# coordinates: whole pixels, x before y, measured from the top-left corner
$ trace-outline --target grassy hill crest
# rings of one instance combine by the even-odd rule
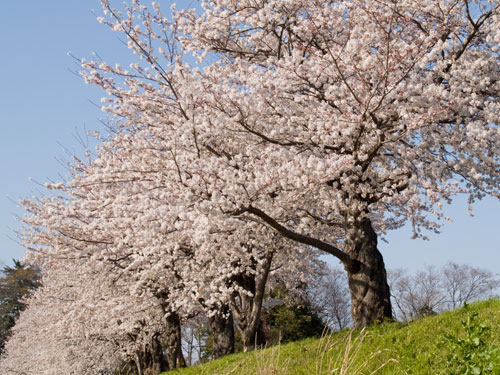
[[[384,374],[432,375],[445,374],[500,374],[500,299],[491,299],[486,301],[477,302],[457,310],[423,318],[409,323],[390,322],[369,327],[363,330],[347,330],[317,339],[309,339],[247,353],[234,354],[205,364],[163,373],[165,375],[255,375],[308,375],[333,374],[338,375]]]

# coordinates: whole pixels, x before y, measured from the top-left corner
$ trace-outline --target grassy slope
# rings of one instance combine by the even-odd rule
[[[250,353],[241,353],[229,356],[201,365],[165,373],[171,375],[219,374],[252,375],[256,374],[269,375],[288,374],[292,375],[333,374],[346,374],[350,375],[371,374],[378,369],[377,374],[444,374],[447,357],[452,349],[443,340],[444,334],[451,334],[456,337],[465,337],[465,332],[461,322],[465,320],[472,310],[479,314],[477,321],[491,328],[486,335],[487,342],[495,346],[500,346],[500,300],[490,300],[469,305],[468,310],[463,308],[452,312],[448,312],[432,317],[428,317],[409,323],[389,323],[370,327],[362,332],[357,331],[351,332],[345,331],[320,339],[309,339]],[[494,374],[500,374],[500,349],[496,353]],[[341,367],[342,363],[349,367],[341,371],[332,369]]]

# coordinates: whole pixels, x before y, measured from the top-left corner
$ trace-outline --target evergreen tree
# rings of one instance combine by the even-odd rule
[[[0,354],[2,353],[5,343],[9,336],[11,328],[13,327],[20,312],[24,310],[25,306],[24,300],[33,289],[37,288],[40,284],[40,269],[27,265],[18,260],[13,259],[14,267],[6,266],[2,269],[2,276],[0,279]]]
[[[287,289],[281,285],[277,285],[271,292],[261,318],[267,343],[271,345],[299,340],[310,337],[320,337],[327,328],[307,298],[302,297],[302,293],[296,293],[296,291]]]

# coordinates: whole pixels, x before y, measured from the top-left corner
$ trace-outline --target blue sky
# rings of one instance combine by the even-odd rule
[[[100,121],[105,115],[92,103],[98,103],[102,91],[86,84],[74,73],[78,68],[73,59],[66,54],[69,50],[76,57],[90,57],[93,50],[110,63],[119,62],[123,65],[132,58],[119,39],[119,34],[110,31],[96,21],[92,9],[100,16],[100,6],[97,0],[62,0],[32,1],[0,1],[0,12],[3,16],[0,26],[0,38],[2,53],[0,59],[0,185],[0,264],[10,264],[13,257],[22,257],[23,250],[11,239],[16,237],[11,230],[19,226],[14,215],[23,215],[16,203],[21,197],[29,197],[39,192],[39,186],[28,179],[43,183],[49,180],[59,180],[66,170],[60,160],[68,160],[72,154],[80,154],[83,148],[79,138],[85,139],[86,130],[100,129]],[[460,199],[445,211],[456,220],[445,225],[441,235],[430,235],[431,241],[411,240],[411,232],[405,228],[391,233],[388,237],[389,243],[379,242],[388,268],[404,268],[415,270],[431,264],[442,265],[449,261],[486,268],[500,274],[500,242],[496,239],[500,228],[500,203],[490,197],[475,206],[475,217],[470,217],[464,200]],[[179,1],[179,7],[195,4],[195,0]],[[166,11],[172,2],[168,0],[159,2]]]

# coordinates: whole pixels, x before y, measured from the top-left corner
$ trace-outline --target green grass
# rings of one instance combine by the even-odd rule
[[[164,373],[171,375],[213,375],[252,375],[256,374],[267,375],[299,375],[328,374],[349,375],[372,374],[407,374],[411,375],[430,374],[434,375],[467,374],[465,368],[449,361],[450,356],[460,357],[459,348],[444,337],[448,335],[456,339],[457,344],[463,343],[467,336],[467,329],[462,323],[476,311],[478,319],[471,323],[474,327],[482,325],[489,327],[481,336],[484,347],[488,347],[493,354],[488,361],[492,363],[492,374],[500,374],[500,300],[494,299],[472,304],[465,308],[422,319],[409,323],[401,323],[393,322],[369,327],[362,331],[344,331],[318,339],[309,339],[248,353],[238,353],[201,365]],[[471,338],[470,342],[477,342]]]

